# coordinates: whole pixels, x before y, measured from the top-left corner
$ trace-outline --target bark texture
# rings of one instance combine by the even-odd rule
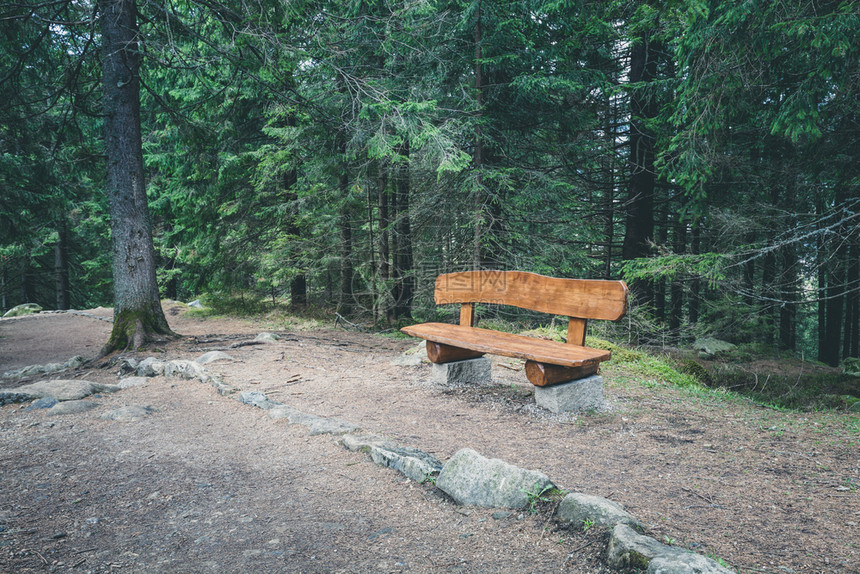
[[[139,348],[157,335],[173,335],[162,311],[156,278],[156,269],[144,177],[140,124],[139,77],[140,59],[135,0],[100,0],[99,7],[102,42],[103,99],[106,166],[106,189],[109,200],[113,249],[114,327],[103,353],[126,348]]]

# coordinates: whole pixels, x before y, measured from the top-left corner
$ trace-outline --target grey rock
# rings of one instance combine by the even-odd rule
[[[478,358],[441,364],[432,364],[432,378],[435,383],[446,386],[456,386],[468,384],[483,384],[491,382],[491,360],[486,357],[480,357]]]
[[[138,366],[138,362],[136,359],[127,357],[120,358],[118,363],[119,367],[118,372],[119,375],[126,375],[130,373],[136,373]]]
[[[843,360],[841,364],[843,374],[855,377],[860,377],[860,358],[850,357]]]
[[[141,386],[145,385],[149,380],[149,378],[140,376],[132,376],[121,379],[117,385],[121,389],[126,389],[134,387]]]
[[[48,409],[54,406],[59,402],[56,398],[52,397],[45,397],[37,400],[33,402],[30,406],[24,410],[29,411],[40,409]]]
[[[164,376],[171,377],[176,377],[184,379],[197,379],[206,382],[208,378],[206,371],[200,364],[187,360],[171,360],[164,364]]]
[[[165,363],[153,357],[148,357],[138,364],[136,372],[138,376],[148,377],[164,375]]]
[[[321,417],[295,410],[287,416],[288,420],[290,424],[301,424],[309,427],[323,419]]]
[[[133,422],[141,419],[157,411],[151,406],[132,406],[125,406],[106,412],[98,417],[105,420],[111,420],[119,422]]]
[[[213,376],[209,375],[203,382],[207,382],[215,388],[219,395],[225,396],[229,396],[239,392],[239,389],[227,383],[217,376]]]
[[[84,358],[80,356],[75,356],[68,359],[63,365],[65,368],[76,369],[80,367],[84,364]]]
[[[33,400],[37,398],[29,394],[10,391],[0,391],[0,406],[5,406],[3,405],[20,403]]]
[[[298,412],[296,409],[287,405],[282,404],[271,407],[268,411],[269,417],[276,420],[286,418]]]
[[[119,391],[123,389],[118,385],[101,383],[92,382],[93,389],[97,392],[102,393],[113,393]]]
[[[486,507],[526,508],[530,502],[527,493],[536,493],[555,486],[551,480],[541,472],[519,468],[498,459],[487,459],[468,447],[459,451],[444,465],[435,485],[461,504],[471,504]]]
[[[383,438],[376,435],[360,434],[348,434],[342,437],[342,444],[346,449],[354,452],[361,451],[369,452],[370,447],[388,445],[387,441]]]
[[[693,350],[700,351],[699,355],[701,358],[703,352],[708,357],[718,356],[717,355],[730,352],[736,348],[734,344],[711,337],[706,337],[704,338],[696,339],[692,346]]]
[[[37,375],[44,373],[42,365],[29,365],[15,370],[7,371],[2,374],[2,378],[22,378],[30,376]]]
[[[84,400],[68,400],[70,401],[61,402],[47,410],[47,414],[51,416],[58,415],[77,414],[85,412],[95,408],[99,406],[98,403]]]
[[[261,332],[255,337],[254,341],[269,343],[277,342],[281,338],[277,334],[265,332]]]
[[[731,571],[713,560],[691,552],[677,549],[672,552],[665,555],[655,557],[648,565],[647,574],[735,574]]]
[[[34,303],[25,303],[12,308],[3,315],[3,318],[8,318],[21,316],[38,313],[42,310],[42,307]]]
[[[194,308],[202,308],[204,307],[200,300],[199,299],[195,299],[194,301],[187,303],[187,306]]]
[[[508,511],[497,511],[492,514],[492,518],[495,520],[503,520],[512,516],[512,512]]]
[[[393,468],[416,482],[424,482],[428,477],[437,475],[441,471],[442,463],[430,455],[419,450],[408,447],[399,447],[376,435],[358,434],[347,434],[342,439],[343,446],[351,451],[367,452],[376,464]]]
[[[559,522],[566,523],[578,528],[583,526],[587,521],[597,526],[612,528],[618,524],[624,524],[642,532],[646,528],[631,515],[618,503],[601,497],[579,493],[569,493],[560,503],[556,512],[556,518]]]
[[[49,397],[53,397],[60,401],[65,401],[78,400],[86,397],[98,392],[113,392],[120,389],[115,385],[108,385],[81,380],[60,380],[50,381],[42,381],[19,387],[9,391],[27,394],[35,398]]]
[[[607,551],[607,561],[611,567],[620,569],[629,568],[644,570],[655,557],[667,554],[672,551],[671,547],[665,545],[652,538],[638,533],[627,525],[619,524],[613,528]]]
[[[202,365],[207,364],[214,362],[221,361],[234,361],[235,359],[231,356],[221,351],[211,351],[202,355],[196,359],[195,358],[195,362]]]
[[[732,572],[710,559],[683,549],[665,545],[647,536],[639,534],[627,525],[619,524],[613,528],[608,547],[607,562],[612,568],[646,570],[648,574],[732,574]]]
[[[267,410],[280,405],[281,403],[271,400],[263,393],[259,391],[245,391],[238,394],[237,399],[239,402],[259,408]]]
[[[15,370],[4,372],[1,378],[21,378],[35,375],[58,372],[68,369],[74,369],[80,367],[84,362],[83,358],[79,356],[75,356],[62,363],[50,363],[43,365],[31,365]]]
[[[403,447],[379,445],[369,447],[369,453],[374,463],[395,469],[408,478],[419,483],[425,481],[430,477],[438,475],[442,469],[442,463],[434,457],[422,451],[409,447]]]
[[[347,422],[336,419],[326,418],[319,418],[310,425],[309,434],[311,436],[325,434],[337,435],[352,432],[358,429],[357,426]]]
[[[588,377],[565,383],[543,387],[535,386],[535,401],[537,405],[554,413],[575,412],[590,410],[600,410],[606,407],[603,398],[603,378],[597,374]]]

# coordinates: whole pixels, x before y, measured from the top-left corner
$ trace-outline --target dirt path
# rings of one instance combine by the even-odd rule
[[[201,383],[154,378],[149,384],[98,399],[104,405],[86,414],[55,417],[9,405],[0,410],[2,492],[0,504],[0,571],[45,571],[55,560],[78,571],[200,572],[281,571],[548,571],[601,572],[598,531],[544,530],[545,516],[516,513],[498,521],[490,510],[457,507],[431,486],[415,484],[336,445],[332,437],[306,437],[306,428],[269,420],[265,413],[220,396]],[[615,499],[652,528],[652,536],[722,559],[743,572],[860,572],[860,446],[860,423],[855,415],[782,413],[710,394],[694,395],[636,377],[611,364],[605,371],[608,414],[553,417],[534,407],[520,364],[495,365],[493,386],[467,389],[440,388],[429,383],[429,366],[393,367],[389,361],[413,343],[369,335],[328,330],[284,333],[281,342],[226,350],[237,360],[206,366],[242,390],[259,390],[304,412],[343,419],[406,446],[415,446],[444,460],[464,446],[523,467],[542,470],[562,487]],[[57,328],[59,315],[0,323],[0,371],[39,362],[63,360],[105,340],[107,323],[77,316]],[[173,314],[170,325],[186,336],[157,354],[161,358],[191,358],[262,331],[264,326],[229,320],[196,320]],[[99,420],[99,412],[121,404],[152,405],[158,412],[140,422],[122,423]],[[115,372],[91,368],[84,374],[89,380],[116,381]]]

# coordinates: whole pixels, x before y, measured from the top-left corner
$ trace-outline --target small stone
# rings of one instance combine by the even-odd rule
[[[29,411],[40,409],[48,409],[54,406],[59,402],[56,398],[52,397],[45,397],[37,400],[33,402],[30,406],[24,410]]]
[[[165,366],[164,362],[159,360],[154,357],[149,357],[138,363],[136,374],[143,377],[150,377],[164,374],[164,370]]]
[[[113,392],[120,389],[115,385],[108,385],[81,380],[64,380],[60,379],[51,381],[42,381],[9,390],[12,392],[25,393],[36,397],[53,397],[60,401],[65,401],[78,400],[86,397],[98,392]]]
[[[0,391],[0,406],[10,404],[21,403],[32,400],[36,397],[26,393],[21,393],[6,391]]]
[[[139,376],[130,376],[132,377],[127,377],[120,380],[117,386],[121,389],[126,389],[134,387],[141,386],[145,385],[149,380],[147,377]]]
[[[277,342],[280,338],[277,334],[266,332],[261,332],[255,337],[254,341],[262,342],[267,343],[273,343]]]
[[[512,516],[512,512],[506,511],[497,511],[492,514],[492,518],[496,520],[503,520],[508,518]]]
[[[221,351],[211,351],[202,355],[195,360],[196,363],[201,364],[208,364],[213,362],[222,361],[234,361],[235,359],[231,356]]]
[[[152,406],[131,406],[125,406],[112,410],[101,415],[99,418],[106,420],[110,420],[120,422],[135,422],[157,411]]]
[[[309,434],[311,436],[326,434],[336,435],[340,434],[344,434],[358,430],[357,426],[347,422],[336,419],[321,418],[310,425]]]
[[[280,405],[272,406],[268,411],[269,417],[276,420],[278,419],[287,418],[291,415],[297,412],[294,408],[287,405]]]
[[[76,414],[82,413],[98,407],[98,403],[82,400],[72,400],[58,403],[47,411],[47,414],[51,416],[59,415]]]
[[[238,393],[237,400],[244,404],[267,410],[280,405],[280,403],[270,400],[263,392],[257,391],[246,391]]]
[[[42,312],[42,307],[34,303],[25,303],[12,308],[3,315],[3,318],[8,318],[22,316]]]

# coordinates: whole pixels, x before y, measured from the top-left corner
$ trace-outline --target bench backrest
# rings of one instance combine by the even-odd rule
[[[437,277],[435,287],[435,303],[440,304],[463,304],[461,311],[461,324],[474,325],[474,303],[504,304],[546,313],[571,317],[569,342],[579,344],[584,340],[586,319],[617,320],[626,315],[628,286],[622,281],[553,278],[522,271],[472,271],[446,274]]]

